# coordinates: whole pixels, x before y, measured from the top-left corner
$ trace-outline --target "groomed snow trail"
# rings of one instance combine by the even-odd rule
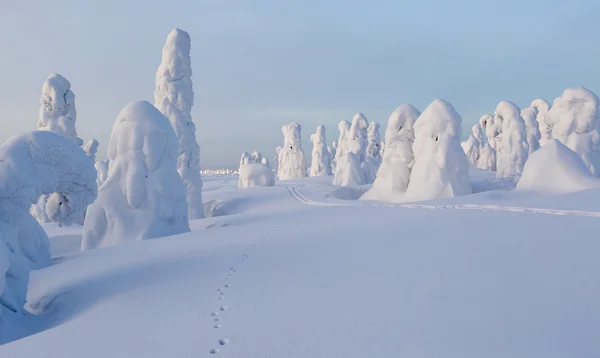
[[[438,209],[461,210],[476,210],[485,211],[508,212],[517,212],[564,216],[600,217],[600,212],[595,212],[575,210],[546,209],[542,208],[517,207],[511,206],[488,205],[470,204],[448,205],[436,205],[408,204],[376,203],[372,204],[319,202],[308,198],[298,191],[301,186],[294,186],[292,187],[287,187],[289,193],[291,197],[300,202],[307,205],[335,207],[344,206],[367,206],[393,208],[419,209],[440,210]]]

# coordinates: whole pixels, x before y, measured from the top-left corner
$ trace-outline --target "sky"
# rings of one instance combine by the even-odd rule
[[[36,127],[42,84],[50,73],[57,72],[69,79],[76,97],[78,135],[85,140],[96,138],[100,141],[99,156],[104,158],[112,126],[120,110],[130,101],[153,100],[155,75],[167,33],[178,26],[192,36],[192,60],[195,102],[192,114],[201,148],[201,159],[203,168],[236,168],[242,152],[259,150],[267,157],[274,156],[276,146],[282,144],[281,126],[294,120],[302,125],[305,151],[310,158],[310,135],[320,123],[326,126],[328,143],[338,138],[337,123],[359,112],[382,124],[382,138],[389,115],[399,104],[410,103],[422,110],[437,97],[451,102],[463,118],[463,136],[467,136],[481,115],[493,112],[499,100],[509,100],[524,108],[535,98],[544,98],[551,102],[568,87],[582,85],[600,94],[600,0],[506,0],[502,1],[448,0],[243,0],[89,0],[18,1],[0,0],[0,36],[3,45],[0,55],[0,141]]]

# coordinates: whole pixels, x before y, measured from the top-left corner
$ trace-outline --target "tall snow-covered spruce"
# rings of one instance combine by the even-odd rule
[[[108,155],[109,163],[107,179],[99,189],[98,198],[88,209],[84,224],[82,246],[83,250],[118,244],[124,242],[167,236],[189,231],[185,190],[177,171],[178,147],[178,140],[167,118],[147,101],[130,103],[120,113],[115,122],[108,146]]]
[[[345,151],[339,158],[340,158],[336,165],[336,171],[334,177],[333,184],[343,186],[360,186],[368,183],[365,173],[365,168],[366,150],[368,142],[367,127],[368,129],[368,122],[365,116],[361,113],[356,113],[353,118],[352,123],[347,133],[347,137]],[[340,141],[344,134],[345,126],[345,122],[340,122]]]
[[[480,157],[480,153],[483,140],[480,124],[477,124],[472,127],[472,133],[467,140],[461,143],[461,146],[463,149],[471,166],[478,167]]]
[[[544,99],[536,99],[531,102],[530,107],[537,108],[536,120],[538,123],[540,135],[540,141],[539,139],[540,146],[544,146],[552,137],[552,126],[547,123],[546,118],[551,108],[550,104]]]
[[[377,121],[371,121],[368,126],[367,131],[367,144],[365,162],[364,166],[365,170],[365,174],[367,183],[373,183],[376,177],[378,169],[382,162],[380,142],[381,142],[379,133],[380,125]]]
[[[411,169],[414,163],[413,145],[415,137],[413,128],[417,119],[421,114],[416,108],[408,104],[403,104],[395,109],[390,116],[388,120],[387,128],[385,132],[385,150],[382,159],[382,163],[377,172],[376,178],[371,189],[361,197],[361,199],[391,201],[400,201],[399,199],[405,192],[409,182]]]
[[[77,136],[76,125],[77,114],[75,104],[75,96],[71,89],[71,84],[66,78],[56,73],[52,73],[46,80],[42,87],[42,94],[40,100],[41,107],[39,113],[39,119],[37,123],[37,129],[57,133],[70,140],[79,146],[83,145],[83,140]],[[49,223],[51,221],[46,212],[46,208],[48,195],[42,195],[38,200],[31,208],[31,214],[41,223]]]
[[[557,139],[580,156],[593,175],[600,177],[600,116],[599,99],[596,94],[584,87],[567,88],[561,97],[556,98],[545,120],[547,124],[552,130],[552,138]]]
[[[331,170],[332,166],[332,159],[326,143],[325,127],[323,125],[319,125],[316,129],[315,133],[311,134],[310,139],[313,145],[311,166],[310,171],[310,176],[328,176],[332,174]]]
[[[536,119],[538,114],[538,109],[535,107],[527,107],[521,111],[521,116],[524,121],[526,129],[527,141],[529,145],[529,155],[540,148],[540,142],[541,136],[539,128],[539,124]]]
[[[182,179],[186,193],[189,219],[197,219],[205,217],[202,200],[202,181],[200,173],[200,148],[196,139],[196,128],[191,116],[191,110],[194,100],[194,95],[191,77],[192,73],[190,56],[191,40],[189,33],[179,29],[175,29],[170,32],[162,52],[162,61],[156,74],[156,86],[154,94],[154,104],[169,120],[174,130],[178,140],[178,147],[177,170]]]
[[[529,151],[529,145],[527,141],[527,136],[525,123],[520,114],[520,110],[514,103],[507,101],[501,101],[497,106],[494,117],[494,123],[501,126],[501,132],[500,140],[496,136],[497,144],[497,177],[509,177],[518,179],[522,173]]]
[[[415,159],[406,193],[404,199],[413,201],[452,197],[470,194],[472,190],[468,177],[468,171],[469,165],[466,157],[460,145],[461,125],[462,119],[451,104],[441,99],[436,99],[426,108],[416,122],[414,127],[415,137],[413,148]]]
[[[282,128],[282,132],[284,139],[284,144],[282,148],[278,153],[278,176],[279,180],[286,180],[302,178],[307,176],[306,161],[304,153],[302,149],[301,132],[301,125],[295,122],[284,125]]]
[[[488,141],[482,140],[482,144],[480,148],[479,158],[477,167],[481,169],[492,171],[496,171],[496,160],[497,162],[496,152],[495,137],[493,121],[493,117],[488,114],[485,114],[480,118],[479,123],[481,129],[486,135]]]

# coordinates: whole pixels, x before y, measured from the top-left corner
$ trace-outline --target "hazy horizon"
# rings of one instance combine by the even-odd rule
[[[286,2],[271,0],[245,1],[120,1],[86,2],[58,0],[48,3],[36,1],[0,4],[0,29],[4,35],[4,51],[0,58],[0,107],[5,117],[1,140],[36,127],[42,83],[52,71],[69,78],[76,97],[78,135],[86,141],[94,137],[100,141],[99,157],[105,157],[108,139],[117,114],[129,101],[146,100],[152,103],[155,75],[168,32],[178,26],[192,36],[192,58],[195,104],[192,114],[202,152],[202,168],[237,167],[241,152],[258,150],[271,159],[276,146],[282,144],[281,125],[295,120],[303,126],[304,152],[310,153],[309,136],[318,124],[326,125],[328,143],[338,138],[337,123],[359,112],[380,123],[382,139],[389,114],[401,103],[410,103],[422,111],[434,98],[443,98],[454,105],[463,118],[463,136],[483,113],[492,113],[498,101],[509,100],[524,108],[535,98],[546,98],[550,103],[568,87],[582,85],[600,94],[600,49],[594,37],[600,32],[600,24],[596,20],[600,3],[593,1],[505,1],[501,4],[485,4],[479,1],[367,1],[345,0]]]

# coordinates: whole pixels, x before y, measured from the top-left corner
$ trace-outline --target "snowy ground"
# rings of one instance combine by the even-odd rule
[[[77,358],[98,357],[225,357],[229,358],[480,357],[595,357],[600,351],[600,261],[597,257],[600,250],[600,189],[549,197],[510,191],[512,185],[480,171],[471,173],[475,194],[450,200],[412,204],[388,204],[353,200],[368,188],[352,189],[331,187],[331,178],[314,178],[280,183],[270,188],[237,189],[237,177],[205,177],[204,200],[211,203],[212,217],[192,222],[192,233],[78,253],[81,228],[49,227],[55,265],[32,273],[28,298],[30,310],[39,315],[28,318],[26,329],[3,339],[15,341],[0,346],[0,358],[45,357]]]

